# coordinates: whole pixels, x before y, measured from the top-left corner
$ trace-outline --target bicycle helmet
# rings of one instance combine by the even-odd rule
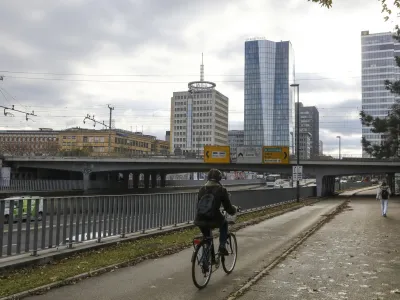
[[[220,182],[222,179],[222,172],[220,170],[216,169],[211,169],[208,173],[207,179],[210,181],[212,180],[213,181]]]

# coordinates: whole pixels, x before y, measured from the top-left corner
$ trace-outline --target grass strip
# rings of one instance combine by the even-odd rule
[[[162,235],[121,243],[105,248],[73,255],[67,258],[45,265],[16,270],[0,277],[0,297],[5,297],[50,284],[59,283],[57,286],[69,284],[82,279],[82,277],[73,278],[67,281],[66,280],[84,273],[85,277],[90,277],[122,267],[137,264],[144,260],[163,256],[175,253],[191,245],[193,237],[200,235],[200,230],[196,227],[194,228],[184,229]],[[299,203],[294,202],[272,207],[242,215],[237,218],[237,223],[231,227],[230,231],[235,231],[250,225],[256,224],[267,219],[283,213],[289,209],[292,210],[319,201],[315,199],[302,201]],[[44,292],[51,287],[38,291],[32,291],[32,294],[39,294]],[[100,268],[110,267],[105,270],[99,272]],[[188,264],[190,261],[190,257],[188,257]]]

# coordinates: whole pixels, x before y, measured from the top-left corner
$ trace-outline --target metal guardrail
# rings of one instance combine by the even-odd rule
[[[143,233],[151,229],[161,229],[165,227],[191,223],[195,216],[195,208],[197,201],[197,193],[178,193],[174,194],[125,195],[111,196],[84,196],[40,198],[14,201],[8,201],[0,200],[0,257],[8,257],[26,253],[37,255],[39,251],[64,246],[71,249],[74,244],[92,240],[100,242],[105,238],[119,236],[124,238],[126,234],[137,233]],[[296,195],[296,189],[276,189],[274,190],[261,190],[231,191],[231,199],[233,204],[241,206],[245,211],[273,205],[293,200]],[[301,197],[316,196],[316,187],[301,188]]]
[[[335,191],[340,190],[344,190],[354,188],[359,188],[368,187],[374,185],[370,182],[343,182],[341,183],[335,182]]]
[[[39,179],[35,180],[15,179],[0,179],[0,192],[44,192],[69,191],[84,190],[84,180],[51,180]],[[129,180],[126,182],[95,180],[91,180],[89,189],[96,190],[103,190],[121,188],[125,187],[127,189],[134,189],[133,180]],[[202,185],[206,182],[203,180],[166,180],[166,187],[174,188],[183,187],[197,187]],[[223,184],[228,185],[238,185],[261,184],[265,183],[265,181],[260,179],[252,179],[250,180],[224,180]],[[139,180],[138,185],[139,189],[144,187],[144,180]],[[157,187],[161,186],[161,180],[157,178]]]

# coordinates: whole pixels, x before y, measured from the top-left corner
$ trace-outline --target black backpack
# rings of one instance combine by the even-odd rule
[[[382,199],[386,199],[384,200],[388,199],[389,194],[387,190],[388,189],[383,189],[382,192],[381,197],[382,195]]]
[[[197,214],[198,218],[205,220],[213,220],[215,216],[215,208],[214,210],[215,204],[215,195],[211,192],[213,191],[207,191],[199,200],[197,204]]]

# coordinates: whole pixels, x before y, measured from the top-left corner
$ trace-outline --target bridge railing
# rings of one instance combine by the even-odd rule
[[[0,179],[0,191],[5,192],[12,192],[49,191],[64,191],[83,190],[83,180],[58,180],[38,179],[34,180],[16,179]]]
[[[194,161],[204,162],[204,158],[199,155],[192,156],[190,155],[176,155],[172,154],[168,155],[160,154],[149,154],[113,153],[109,154],[107,153],[75,154],[77,155],[51,154],[35,155],[30,153],[24,154],[7,153],[1,156],[0,157],[6,161],[7,159],[20,160],[40,160],[47,159],[45,160],[68,159],[89,159],[87,160],[96,159],[130,159],[135,160],[146,159],[169,160],[173,161],[177,160]],[[391,158],[384,158],[380,159],[374,158],[364,158],[360,155],[344,154],[340,158],[336,155],[317,156],[308,158],[300,158],[300,165],[302,161],[358,161],[377,162],[381,161],[392,162],[400,162],[400,158],[395,157]],[[290,156],[290,161],[296,161],[296,156]],[[232,157],[231,159],[231,163],[236,163],[236,158]]]
[[[40,251],[62,247],[72,248],[75,244],[90,241],[100,242],[104,239],[117,236],[124,237],[128,234],[143,233],[149,230],[160,230],[166,227],[179,226],[193,222],[197,200],[197,193],[172,193],[170,194],[124,195],[108,196],[82,196],[41,198],[25,200],[11,201],[0,200],[0,258],[27,253],[35,255]],[[232,204],[241,206],[245,211],[263,208],[294,200],[296,193],[296,189],[277,189],[273,190],[261,190],[231,191]],[[306,187],[301,189],[301,197],[316,196],[316,187]]]

